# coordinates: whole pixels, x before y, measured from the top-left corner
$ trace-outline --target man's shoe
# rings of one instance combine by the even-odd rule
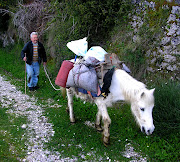
[[[35,90],[39,89],[39,86],[35,86],[34,89]]]
[[[34,91],[34,88],[33,87],[29,87],[30,92],[31,91]]]

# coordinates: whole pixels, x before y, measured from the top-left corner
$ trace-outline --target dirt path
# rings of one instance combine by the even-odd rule
[[[28,124],[26,123],[21,126],[24,129],[26,129],[26,134],[23,136],[28,137],[26,145],[28,149],[27,152],[25,159],[20,159],[23,161],[43,161],[41,162],[50,161],[62,161],[66,160],[71,161],[71,159],[70,158],[60,159],[60,154],[57,152],[52,152],[48,150],[44,149],[44,144],[50,140],[50,139],[54,134],[53,128],[51,123],[48,123],[47,119],[48,118],[43,115],[43,107],[41,106],[37,106],[36,103],[36,99],[33,97],[28,97],[30,96],[24,94],[17,90],[15,86],[10,84],[10,82],[4,80],[2,76],[0,76],[0,102],[2,103],[2,107],[6,107],[6,108],[11,106],[12,108],[8,110],[8,113],[12,113],[16,115],[16,116],[23,115],[21,116],[26,116],[28,120]]]
[[[8,81],[5,81],[1,75],[0,76],[0,102],[2,103],[2,107],[11,107],[13,108],[9,108],[7,113],[14,114],[17,116],[23,116],[27,117],[28,121],[28,123],[24,123],[21,127],[26,130],[26,132],[23,137],[28,138],[26,143],[25,144],[27,147],[27,154],[24,159],[20,159],[20,161],[24,161],[35,162],[35,161],[42,162],[48,162],[53,161],[59,162],[66,161],[70,162],[79,160],[76,157],[73,159],[68,158],[70,157],[65,158],[61,158],[64,157],[58,152],[52,152],[46,149],[45,148],[45,143],[47,143],[55,133],[53,130],[53,126],[50,122],[49,124],[47,117],[43,115],[43,111],[44,111],[43,105],[38,105],[36,99],[33,97],[28,97],[30,96],[24,94],[19,91],[15,89],[17,88]],[[122,152],[122,156],[126,157],[127,159],[131,158],[134,159],[133,162],[139,161],[143,162],[147,161],[146,158],[142,157],[139,153],[135,152],[133,147],[129,143],[125,148],[125,152]]]

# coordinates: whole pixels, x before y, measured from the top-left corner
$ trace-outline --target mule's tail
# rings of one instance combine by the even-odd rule
[[[62,87],[61,87],[61,93],[64,99],[66,98],[66,88]]]

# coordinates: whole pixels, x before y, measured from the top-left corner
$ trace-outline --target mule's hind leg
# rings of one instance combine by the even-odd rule
[[[108,114],[106,105],[104,105],[100,108],[102,108],[102,119],[104,124],[103,137],[103,141],[105,146],[109,145],[110,141],[110,128],[111,120]]]
[[[68,107],[70,119],[70,122],[73,123],[75,122],[74,114],[73,109],[73,90],[72,92],[71,88],[67,89],[66,88],[67,93],[68,103]]]

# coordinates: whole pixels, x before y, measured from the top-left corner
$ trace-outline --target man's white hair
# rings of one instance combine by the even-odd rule
[[[33,35],[37,35],[38,37],[38,33],[36,32],[32,32],[30,35],[31,38]]]

